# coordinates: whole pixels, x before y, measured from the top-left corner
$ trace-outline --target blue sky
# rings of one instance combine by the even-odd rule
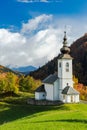
[[[57,55],[58,55],[60,47],[62,46],[62,41],[64,29],[65,25],[66,25],[67,34],[69,45],[75,40],[86,33],[87,31],[87,1],[85,0],[1,0],[0,3],[0,64],[5,65],[5,66],[10,64],[13,66],[17,65],[18,66],[24,66],[29,65],[40,66],[44,64],[49,60],[50,60]]]
[[[1,0],[0,3],[0,26],[2,27],[4,27],[2,26],[7,27],[12,25],[15,26],[19,28],[24,20],[25,21],[26,21],[31,18],[35,16],[37,16],[43,14],[51,14],[56,15],[61,17],[65,16],[72,17],[77,17],[81,16],[86,15],[87,11],[87,1],[85,0],[58,0],[60,1],[53,0],[49,0],[49,2],[33,2],[25,3],[27,2],[22,2],[22,0],[19,1],[21,2],[19,2],[16,0]]]

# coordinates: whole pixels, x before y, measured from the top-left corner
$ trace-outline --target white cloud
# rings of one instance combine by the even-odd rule
[[[19,43],[20,41],[22,45],[23,44],[26,42],[25,36],[24,38],[21,34],[17,33],[13,33],[6,29],[0,29],[0,44],[4,46],[4,45],[8,45],[12,46],[20,44]]]
[[[40,66],[44,64],[49,60],[58,55],[59,52],[62,45],[63,35],[64,30],[64,26],[67,25],[67,29],[68,40],[69,44],[73,42],[73,40],[74,40],[82,35],[86,32],[87,26],[87,20],[85,19],[79,23],[78,21],[79,21],[78,19],[64,18],[55,18],[51,15],[46,15],[44,14],[29,20],[28,21],[27,23],[23,23],[22,27],[20,32],[15,32],[17,33],[11,32],[11,31],[4,28],[2,29],[0,29],[0,64],[5,65],[9,65],[9,64],[21,66],[25,65],[29,65]]]
[[[21,32],[24,33],[31,33],[31,31],[37,30],[38,32],[39,29],[46,28],[51,20],[52,19],[52,15],[48,15],[42,14],[44,15],[41,15],[37,17],[30,20],[29,19],[27,23],[23,23],[23,26]]]

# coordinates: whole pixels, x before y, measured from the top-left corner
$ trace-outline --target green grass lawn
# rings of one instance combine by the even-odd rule
[[[0,130],[87,130],[87,105],[85,104],[66,104],[59,106],[39,106],[27,105],[25,101],[27,101],[24,99],[26,99],[24,95],[24,98],[22,97],[4,99],[3,102],[1,99],[0,106]],[[28,97],[27,95],[26,97]]]

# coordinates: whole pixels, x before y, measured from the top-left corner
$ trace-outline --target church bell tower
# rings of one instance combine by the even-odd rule
[[[70,49],[67,45],[66,31],[65,33],[64,31],[63,45],[63,46],[60,50],[61,53],[58,58],[58,72],[59,86],[59,96],[60,100],[62,97],[61,93],[63,89],[64,89],[67,84],[68,84],[72,87],[73,87],[73,83],[72,76],[73,76],[72,71],[72,59],[74,59],[70,56],[69,52],[70,54]]]

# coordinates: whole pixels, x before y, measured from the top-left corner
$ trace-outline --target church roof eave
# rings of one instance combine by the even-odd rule
[[[49,84],[54,84],[54,82],[58,79],[57,74],[55,74],[51,75],[53,74],[50,75],[41,82]]]
[[[68,54],[60,54],[58,58],[59,59],[74,59]]]
[[[46,92],[44,86],[44,84],[42,84],[42,85],[38,87],[35,91],[36,92]]]
[[[67,86],[62,90],[62,94],[69,95],[78,95],[80,93],[72,87],[68,86]]]

